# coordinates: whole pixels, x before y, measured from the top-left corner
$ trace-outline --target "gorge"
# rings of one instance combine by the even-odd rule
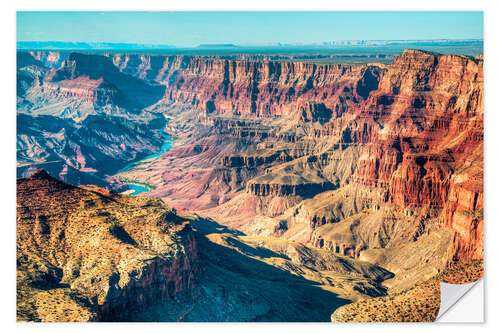
[[[438,276],[457,280],[456,265],[465,265],[476,278],[482,274],[483,238],[483,57],[441,54],[420,50],[406,50],[389,63],[342,64],[238,57],[25,51],[17,53],[18,295],[18,320],[261,321],[324,321],[365,320],[344,311],[358,307],[371,312],[373,302],[424,302],[435,289]],[[57,310],[56,297],[63,299],[68,311]],[[109,249],[109,254],[100,257],[96,249]]]

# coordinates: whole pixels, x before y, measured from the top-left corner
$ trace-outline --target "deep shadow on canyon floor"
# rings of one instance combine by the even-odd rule
[[[304,261],[309,260],[309,264],[303,270],[297,266],[298,262],[289,257],[283,247],[277,251],[270,250],[263,241],[260,246],[251,246],[240,240],[239,236],[245,236],[241,233],[206,219],[198,218],[191,222],[196,233],[201,269],[193,291],[179,295],[173,300],[138,313],[133,313],[130,319],[136,321],[225,321],[241,322],[245,321],[268,322],[327,322],[335,309],[352,301],[332,291],[335,284],[325,285],[322,279],[308,277],[304,270],[310,270],[312,274],[325,274],[326,280],[329,273],[321,272],[321,265],[314,266],[314,256],[300,258]],[[381,269],[380,279],[388,278],[393,275]],[[384,288],[379,286],[374,293],[383,293]],[[299,245],[290,243],[290,247]],[[353,278],[348,281],[353,282],[357,278]]]

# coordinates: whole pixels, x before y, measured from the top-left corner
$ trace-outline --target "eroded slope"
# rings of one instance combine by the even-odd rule
[[[120,320],[129,318],[130,311],[168,300],[181,291],[192,287],[197,266],[196,244],[189,224],[157,199],[121,196],[96,187],[80,188],[56,180],[43,171],[39,171],[29,178],[20,178],[17,183],[17,256],[18,320],[53,321]]]

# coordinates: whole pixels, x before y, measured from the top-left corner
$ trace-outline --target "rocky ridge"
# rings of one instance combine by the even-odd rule
[[[94,55],[62,54],[55,52],[19,52],[17,59],[18,83],[17,116],[17,175],[26,177],[38,168],[43,168],[51,174],[74,184],[93,184],[118,190],[124,186],[111,176],[128,163],[159,150],[163,140],[161,132],[166,122],[163,116],[136,108],[143,108],[155,93],[153,85],[119,72],[107,58]],[[138,95],[148,92],[141,100],[131,93],[135,91]],[[129,103],[127,99],[132,97],[137,102]]]
[[[163,205],[158,199],[124,197],[96,187],[79,188],[56,180],[42,170],[27,178],[20,178],[17,182],[17,258],[18,320],[53,321],[82,321],[93,320],[106,321],[127,320],[132,310],[164,302],[182,291],[193,287],[194,277],[198,268],[196,244],[193,233],[188,222],[176,215],[175,211]]]

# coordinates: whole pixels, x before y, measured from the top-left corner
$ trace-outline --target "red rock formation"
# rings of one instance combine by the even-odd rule
[[[358,66],[331,64],[322,65],[296,62],[229,60],[188,56],[175,56],[111,55],[113,62],[122,72],[164,83],[167,87],[166,96],[167,100],[177,103],[185,103],[211,114],[249,115],[269,117],[294,113],[298,105],[314,101],[322,102],[329,108],[336,111],[342,110],[364,98],[368,92],[376,88],[381,69],[374,66]]]
[[[259,196],[268,196],[272,197],[277,196],[311,196],[329,189],[333,188],[332,184],[328,182],[316,183],[287,184],[274,183],[268,184],[250,182],[247,187],[247,192]]]
[[[96,103],[129,103],[123,98],[141,97],[135,107],[151,106],[152,112],[164,112],[169,120],[167,129],[178,138],[178,144],[160,157],[125,173],[127,177],[153,185],[149,195],[160,197],[177,209],[193,210],[246,233],[264,236],[277,235],[377,264],[397,273],[392,285],[407,286],[441,269],[446,262],[483,258],[483,59],[407,50],[390,65],[323,65],[295,62],[233,60],[190,56],[109,55],[105,56],[70,55],[60,68],[51,70],[43,81],[46,89],[55,89],[55,94]],[[187,254],[180,254],[171,260],[156,259],[140,266],[139,279],[119,284],[113,274],[104,275],[104,287],[98,285],[99,319],[117,318],[133,305],[140,307],[163,301],[192,285],[191,264]],[[58,244],[52,221],[46,213],[30,216],[32,207],[21,207],[20,215],[31,218],[22,234],[37,251],[44,243]],[[82,215],[100,200],[82,200],[69,189],[69,212]],[[123,227],[132,240],[154,247],[153,237],[141,228]],[[31,59],[25,59],[28,65],[23,73],[26,87],[39,79],[30,66],[40,66]],[[40,204],[56,211],[62,221],[67,221],[59,206],[41,199]],[[187,227],[175,231],[188,234],[184,248],[196,252]],[[100,197],[114,198],[116,194],[93,188],[85,188]],[[163,87],[145,97],[140,94],[159,84]],[[64,281],[72,281],[69,264],[65,270]],[[84,206],[80,213],[73,206],[72,199]],[[79,221],[94,222],[94,217],[84,215]],[[79,157],[76,162],[87,166],[92,165]],[[50,249],[44,256],[61,256]],[[118,252],[115,247],[106,245],[110,253]],[[96,138],[92,131],[85,137]],[[115,145],[111,155],[119,151]],[[134,276],[134,270],[124,276]]]
[[[188,57],[165,57],[161,60],[145,57],[126,63],[116,56],[113,62],[124,72],[140,76],[162,81],[167,87],[166,98],[172,102],[186,104],[209,115],[209,123],[220,135],[246,141],[246,146],[258,142],[288,141],[297,143],[304,139],[293,132],[284,132],[261,122],[262,117],[291,116],[300,128],[308,129],[308,123],[315,124],[312,133],[318,139],[325,137],[339,145],[330,145],[333,150],[353,145],[359,149],[359,158],[353,165],[354,173],[349,181],[363,185],[385,188],[388,192],[387,201],[402,207],[424,207],[442,209],[449,200],[451,178],[463,164],[463,157],[482,143],[482,61],[462,56],[442,55],[409,49],[388,66],[357,66],[319,65],[298,63],[238,61]],[[285,149],[261,151],[257,154],[233,154],[222,157],[221,164],[229,168],[268,168],[300,157]],[[252,180],[247,186],[248,191],[256,195],[292,195],[294,185],[262,182]],[[233,118],[248,115],[255,116],[254,120]],[[331,162],[325,157],[319,165],[327,166]],[[448,213],[445,217],[447,225],[453,224]],[[234,117],[212,117],[216,113]]]
[[[478,212],[482,207],[483,194],[482,185],[482,176],[474,176],[479,171],[482,175],[482,167],[470,168],[462,175],[457,175],[467,164],[463,157],[482,149],[483,117],[483,72],[482,61],[461,56],[441,55],[418,51],[409,50],[395,60],[381,80],[378,89],[371,94],[366,109],[385,127],[379,140],[385,138],[396,143],[403,156],[402,160],[392,174],[390,180],[391,201],[401,206],[426,206],[444,208],[445,225],[451,226],[458,232],[455,242],[454,258],[473,259],[482,257],[482,214],[467,217],[457,211]],[[468,186],[456,184],[454,179],[473,178]],[[482,164],[482,153],[474,162]]]
[[[446,217],[446,223],[456,231],[453,242],[453,259],[457,260],[464,259],[482,259],[484,255],[484,246],[483,233],[484,229],[483,208],[483,190],[481,185],[476,182],[466,182],[461,184],[453,183],[448,199],[448,203],[444,213]]]
[[[88,77],[83,77],[81,76],[73,80],[66,80],[60,81],[56,84],[49,82],[44,82],[42,86],[43,91],[46,96],[54,96],[65,98],[76,98],[85,102],[96,103],[96,105],[103,106],[107,104],[119,103],[120,93],[116,88],[102,79],[93,80]]]
[[[469,163],[481,163],[482,156],[471,162],[465,162],[464,157],[482,147],[483,120],[483,80],[482,61],[462,56],[442,55],[422,51],[408,50],[387,67],[385,73],[379,69],[380,83],[377,89],[365,94],[366,101],[359,100],[357,104],[339,113],[334,112],[328,122],[314,132],[317,137],[327,136],[345,146],[357,146],[360,152],[351,181],[366,186],[380,187],[388,190],[387,201],[401,207],[423,207],[443,209],[444,226],[450,226],[457,231],[452,258],[459,259],[481,258],[482,253],[482,216],[478,213],[482,208],[482,177],[473,176],[479,169],[465,170],[463,177],[473,177],[472,186],[465,187],[454,183],[454,176]],[[296,119],[303,124],[316,120],[323,123],[327,118],[322,115],[328,108],[320,112],[316,103],[296,108]],[[251,182],[250,191],[258,195],[274,192],[270,189]],[[234,165],[244,165],[246,160],[231,157]],[[259,164],[274,163],[274,159],[261,159]],[[363,81],[376,79],[358,78],[358,84],[362,85]],[[324,100],[332,104],[332,96],[327,96]],[[473,198],[477,198],[478,203],[474,203]],[[351,95],[355,100],[360,97]],[[340,102],[342,96],[336,96]]]

